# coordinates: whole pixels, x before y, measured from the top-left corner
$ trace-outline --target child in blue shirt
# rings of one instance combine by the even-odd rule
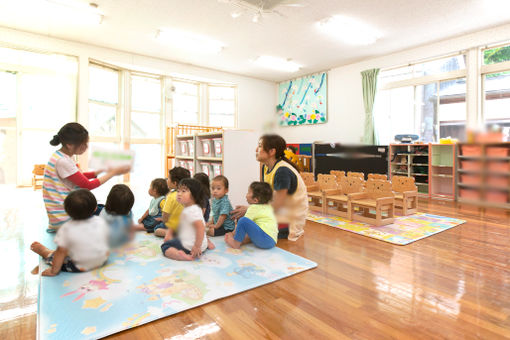
[[[154,227],[159,224],[162,220],[162,210],[165,204],[165,198],[169,191],[167,181],[163,178],[156,178],[151,182],[150,187],[148,192],[151,197],[153,197],[149,205],[149,207],[146,211],[138,221],[139,224],[134,228],[137,230],[145,230],[150,233],[154,232]]]
[[[207,235],[212,236],[219,236],[224,235],[228,232],[232,232],[235,228],[234,220],[231,218],[230,213],[233,209],[227,194],[229,185],[228,180],[224,175],[220,175],[215,177],[214,177],[211,183],[211,193],[213,198],[212,203],[212,210],[213,220],[207,224],[208,228]]]
[[[134,234],[132,212],[131,212],[134,202],[134,195],[128,186],[123,184],[116,184],[111,189],[109,193],[104,207],[99,214],[107,223],[110,231],[109,244],[111,248],[118,247],[133,239]]]

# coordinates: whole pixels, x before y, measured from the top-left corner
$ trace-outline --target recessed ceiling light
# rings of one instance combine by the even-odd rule
[[[369,25],[355,19],[344,16],[337,15],[332,17],[321,20],[317,24],[320,30],[327,34],[335,37],[340,40],[344,41],[346,43],[354,45],[369,45],[375,43],[382,35],[379,31]]]
[[[171,45],[175,47],[198,52],[209,53],[219,53],[225,46],[222,42],[203,36],[188,32],[172,29],[162,29],[157,32],[156,39],[160,42]]]
[[[260,56],[253,62],[260,66],[278,71],[287,72],[295,72],[299,70],[302,66],[292,61],[281,58],[269,56]]]

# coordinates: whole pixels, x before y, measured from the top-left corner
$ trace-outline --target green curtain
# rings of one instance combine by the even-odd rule
[[[377,85],[377,77],[380,69],[369,69],[361,72],[362,77],[362,81],[363,99],[365,111],[365,121],[363,141],[366,144],[373,144],[377,142],[376,137],[374,131],[373,108],[375,97]]]

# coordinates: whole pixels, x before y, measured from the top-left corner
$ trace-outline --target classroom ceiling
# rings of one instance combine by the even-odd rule
[[[2,0],[0,4],[0,26],[93,45],[239,74],[272,81],[280,81],[382,55],[481,30],[510,22],[510,0],[272,0],[265,0],[266,6],[259,11],[258,0],[120,0],[93,0],[105,16],[101,24],[88,24],[62,17],[54,13],[45,11],[47,5],[69,1],[89,3],[82,0]],[[324,34],[317,29],[316,22],[334,15],[350,16],[369,24],[380,32],[381,36],[374,44],[363,46],[350,45]],[[222,42],[226,46],[218,54],[210,54],[189,51],[163,44],[154,38],[160,28],[174,28],[209,37]],[[269,70],[255,64],[253,60],[262,55],[266,55],[289,59],[303,66],[300,70],[292,73]],[[257,13],[261,16],[257,23],[252,22]],[[232,18],[233,13],[240,14],[237,18]]]

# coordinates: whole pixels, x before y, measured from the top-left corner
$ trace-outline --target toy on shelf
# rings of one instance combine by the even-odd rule
[[[370,179],[366,183],[366,187],[364,193],[359,193],[349,194],[348,209],[352,216],[348,219],[357,220],[366,223],[372,224],[379,226],[390,224],[394,222],[394,196],[390,182],[388,181]],[[375,214],[371,213],[375,210]]]
[[[402,210],[402,215],[409,215],[413,214],[417,212],[417,208],[418,192],[414,177],[400,176],[393,176],[392,181],[392,188],[394,192],[395,196],[395,209]]]
[[[350,219],[351,217],[351,212],[349,209],[348,199],[349,199],[348,195],[355,193],[360,193],[364,191],[364,185],[365,181],[361,177],[357,176],[353,176],[349,177],[344,177],[341,179],[340,188],[336,192],[330,191],[326,193],[325,197],[324,212],[335,215]]]
[[[313,186],[309,192],[308,190],[309,206],[310,210],[320,211],[323,212],[325,204],[324,193],[325,190],[329,190],[334,189],[335,191],[338,187],[336,181],[336,177],[333,175],[319,174],[318,176],[317,185]]]

